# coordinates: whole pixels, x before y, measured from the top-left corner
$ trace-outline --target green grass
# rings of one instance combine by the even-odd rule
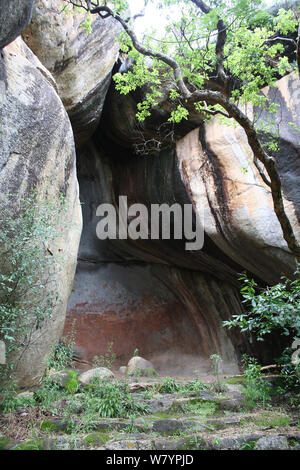
[[[264,414],[260,417],[254,419],[254,423],[259,426],[264,427],[281,427],[288,426],[290,422],[291,421],[289,417],[283,414],[278,414],[270,415]]]
[[[111,439],[110,434],[108,433],[99,432],[95,432],[86,436],[84,440],[85,443],[91,446],[99,446],[103,445]]]

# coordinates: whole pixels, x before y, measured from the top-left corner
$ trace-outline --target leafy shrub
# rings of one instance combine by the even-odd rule
[[[177,392],[180,390],[180,386],[175,382],[174,378],[169,377],[165,377],[159,389],[159,392],[162,393],[172,394]]]
[[[209,388],[204,383],[199,380],[194,380],[190,382],[185,386],[186,391],[199,391],[206,390]]]
[[[50,318],[54,307],[59,301],[54,273],[60,269],[59,260],[52,251],[51,246],[55,243],[62,220],[62,213],[65,208],[65,202],[62,197],[59,203],[56,199],[41,199],[35,190],[30,195],[22,201],[22,207],[14,210],[8,209],[0,211],[0,253],[1,257],[0,276],[0,340],[5,342],[8,360],[8,365],[0,366],[1,377],[5,379],[11,378],[19,357],[40,337],[37,332],[45,321]],[[13,205],[10,200],[10,195],[7,206],[9,207]]]
[[[113,347],[114,343],[113,342],[109,342],[107,348],[107,349],[104,355],[96,356],[94,356],[93,363],[94,368],[100,367],[104,367],[111,370],[112,366],[114,363],[116,359],[116,355],[113,351]]]
[[[86,413],[96,413],[104,418],[108,418],[123,417],[123,418],[132,416],[136,414],[144,414],[148,409],[143,405],[134,401],[129,391],[129,386],[125,383],[112,383],[105,381],[100,382],[98,379],[93,379],[93,386],[88,389],[89,397],[88,395],[86,402]]]
[[[62,338],[59,342],[53,345],[52,350],[48,359],[48,369],[62,370],[67,368],[71,366],[73,360],[74,346],[74,341],[71,341],[66,338]]]
[[[292,390],[298,390],[300,387],[300,364],[292,364],[291,359],[293,352],[294,352],[292,348],[286,348],[281,356],[277,361],[278,364],[283,366],[280,370],[280,390],[278,386],[278,391],[285,393]]]
[[[260,366],[255,358],[250,358],[246,356],[243,356],[243,363],[245,368],[244,373],[244,381],[243,383],[244,389],[243,393],[246,399],[249,408],[253,408],[259,404],[265,407],[266,403],[271,400],[271,393],[270,384],[264,380],[261,370],[261,366]]]
[[[258,341],[263,341],[265,337],[274,331],[277,331],[282,334],[291,337],[291,342],[294,337],[300,337],[300,317],[299,313],[300,309],[300,265],[299,263],[295,274],[296,278],[294,281],[282,276],[282,282],[271,287],[261,290],[253,279],[249,279],[245,273],[240,279],[244,282],[244,286],[241,291],[247,311],[238,315],[234,315],[232,320],[223,322],[223,325],[229,328],[235,327],[239,327],[242,332],[248,332],[255,335]]]

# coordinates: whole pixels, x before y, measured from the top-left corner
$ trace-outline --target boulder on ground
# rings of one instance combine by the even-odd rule
[[[288,450],[288,447],[289,448],[287,439],[285,436],[275,435],[268,435],[270,436],[265,436],[259,439],[256,444],[254,448],[254,450]]]
[[[50,375],[51,381],[56,384],[60,387],[65,388],[67,383],[72,376],[71,372],[66,370],[55,372],[54,370]]]
[[[125,366],[123,366],[119,368],[119,372],[123,375],[126,375],[127,369],[127,367]]]
[[[137,356],[135,356],[128,362],[127,369],[127,375],[132,376],[139,376],[150,377],[157,376],[157,374],[152,363],[149,361],[141,357]]]
[[[86,371],[79,375],[78,379],[81,384],[88,385],[92,380],[92,379],[96,378],[100,380],[106,380],[115,378],[113,372],[106,368],[101,367],[99,368],[91,369]]]

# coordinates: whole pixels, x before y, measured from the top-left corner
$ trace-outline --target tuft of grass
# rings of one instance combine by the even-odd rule
[[[290,424],[290,420],[291,421],[289,417],[283,414],[262,414],[262,416],[254,419],[255,424],[262,427],[282,427],[287,426]]]

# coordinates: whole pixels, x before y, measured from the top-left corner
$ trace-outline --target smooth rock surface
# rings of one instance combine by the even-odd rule
[[[0,0],[0,49],[4,47],[15,40],[24,30],[28,25],[30,21],[31,17],[34,0],[15,0],[11,1],[5,0]]]
[[[38,382],[43,374],[47,358],[53,345],[61,336],[64,325],[67,304],[71,290],[77,259],[77,254],[82,225],[81,210],[79,202],[78,185],[76,173],[74,140],[70,121],[58,95],[53,87],[54,79],[23,42],[20,38],[3,49],[0,58],[0,122],[0,211],[4,207],[8,210],[13,210],[21,204],[35,186],[43,198],[50,197],[59,200],[62,193],[65,197],[67,222],[57,228],[57,239],[54,246],[48,248],[64,260],[63,266],[54,265],[54,276],[60,301],[54,307],[51,318],[44,321],[41,328],[33,333],[32,346],[27,349],[18,363],[17,380],[24,388]],[[8,206],[8,194],[14,195],[10,199]],[[45,288],[45,296],[50,294]]]
[[[254,450],[288,450],[288,447],[289,448],[287,439],[285,436],[273,435],[268,435],[270,436],[265,436],[259,439],[256,444],[254,448]]]
[[[149,373],[151,376],[155,375],[155,372],[153,364],[149,361],[141,357],[137,356],[131,358],[128,363],[127,366],[127,375],[130,376],[140,375],[143,376],[148,376]]]
[[[59,94],[70,117],[74,131],[76,143],[80,146],[93,133],[99,121],[107,91],[110,84],[112,70],[119,54],[119,45],[116,40],[121,30],[118,22],[111,18],[103,20],[97,14],[92,17],[92,31],[90,35],[80,26],[86,18],[86,12],[62,12],[63,3],[59,0],[35,0],[32,20],[30,25],[23,35],[24,40],[45,66],[54,76],[58,85]]]
[[[87,371],[86,371],[79,375],[78,380],[81,383],[86,385],[90,383],[94,378],[101,380],[113,379],[114,378],[114,374],[110,370],[106,368],[101,367],[99,368],[91,369]]]

